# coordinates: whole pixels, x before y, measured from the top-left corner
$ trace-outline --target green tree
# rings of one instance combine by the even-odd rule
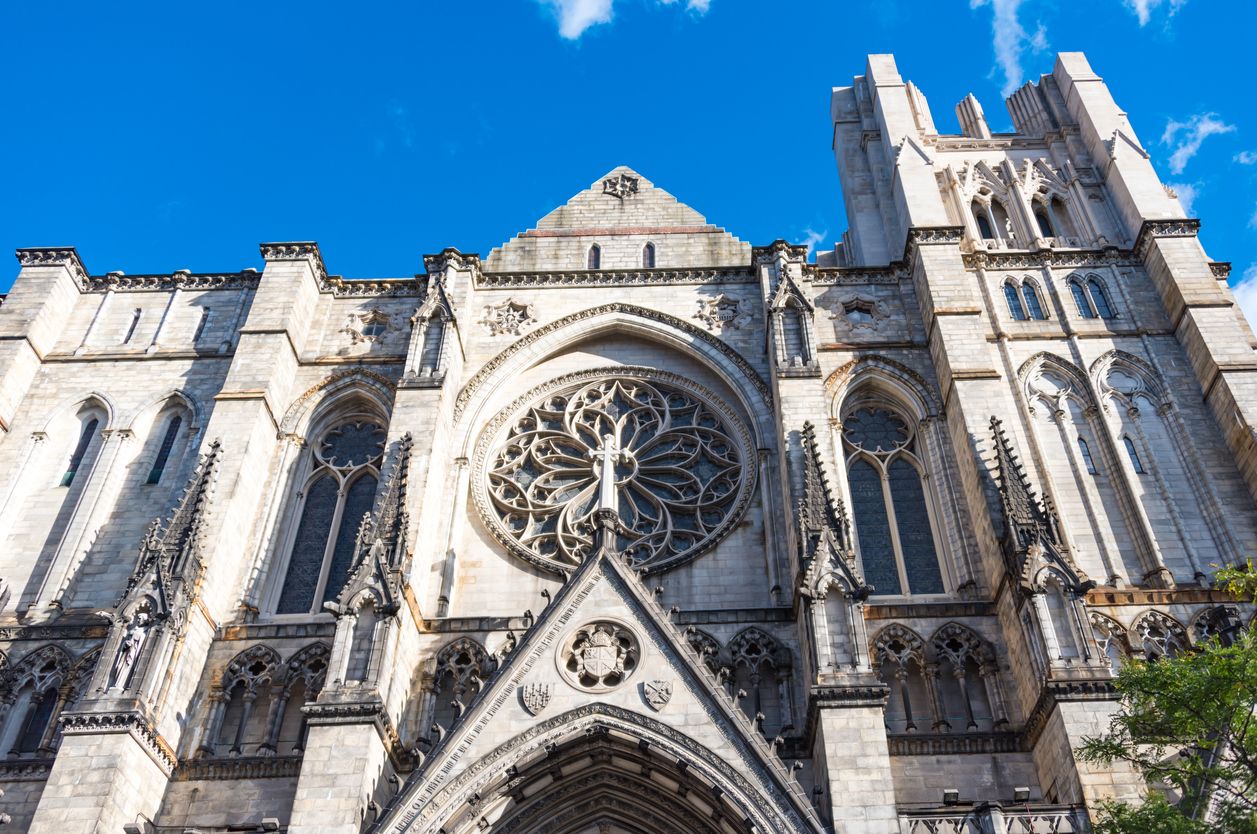
[[[1145,802],[1136,805],[1110,801],[1101,807],[1096,825],[1097,834],[1257,834],[1257,632],[1225,617],[1217,625],[1219,632],[1190,653],[1150,661],[1134,660],[1123,667],[1114,682],[1123,699],[1106,735],[1085,739],[1079,753],[1084,760],[1099,763],[1128,762],[1153,786]],[[1257,572],[1251,564],[1218,572],[1217,584],[1241,600],[1257,600]],[[1214,819],[1204,822],[1212,799]]]

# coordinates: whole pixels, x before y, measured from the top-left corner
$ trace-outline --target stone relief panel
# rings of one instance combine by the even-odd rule
[[[744,511],[752,489],[754,452],[749,433],[740,418],[711,394],[676,375],[642,368],[619,368],[568,375],[521,398],[487,427],[477,448],[477,506],[489,530],[517,555],[550,571],[565,572],[580,564],[594,550],[595,512],[606,508],[615,511],[616,548],[637,567],[656,572],[691,560],[723,539]]]
[[[513,299],[508,299],[497,304],[485,306],[482,322],[492,336],[506,335],[519,336],[536,324],[538,320],[534,304],[520,302]]]
[[[697,301],[698,308],[693,317],[701,321],[709,331],[720,332],[727,328],[738,329],[748,327],[754,320],[755,305],[750,299],[734,297],[724,293],[720,293],[714,297]]]
[[[641,659],[641,645],[633,631],[620,623],[609,621],[597,621],[580,627],[564,640],[557,655],[559,671],[567,682],[576,688],[595,693],[610,691],[626,681],[638,667]]]

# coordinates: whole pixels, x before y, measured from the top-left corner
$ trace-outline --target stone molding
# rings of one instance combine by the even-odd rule
[[[1074,701],[1116,701],[1119,697],[1112,679],[1104,678],[1090,679],[1046,681],[1034,706],[1031,710],[1022,730],[1024,749],[1032,750],[1037,743],[1053,710],[1058,703]]]
[[[1129,251],[1124,252],[1115,247],[1106,247],[1101,249],[1087,249],[1063,251],[1049,249],[1015,252],[978,252],[966,253],[962,256],[966,267],[973,269],[1004,270],[1053,268],[1097,268],[1109,266],[1141,266],[1142,262]]]
[[[198,759],[180,762],[171,777],[172,781],[180,782],[195,781],[219,781],[297,777],[301,770],[302,756],[252,756],[227,759]]]
[[[699,328],[667,313],[635,305],[616,302],[585,309],[536,328],[510,345],[483,365],[460,390],[454,406],[454,419],[458,420],[477,391],[508,359],[550,334],[576,323],[602,315],[617,313],[639,317],[675,328],[717,350],[733,363],[754,386],[766,404],[771,405],[773,398],[771,390],[760,375],[741,354],[719,339]]]
[[[621,286],[741,284],[755,283],[756,279],[751,270],[741,267],[714,267],[710,268],[660,268],[625,270],[588,270],[480,273],[476,276],[475,287],[484,289],[505,288],[590,287]]]
[[[1025,751],[1022,734],[1013,732],[994,732],[990,733],[924,734],[887,734],[888,749],[891,756],[983,754],[1015,753]]]
[[[63,736],[76,735],[128,734],[142,745],[168,777],[178,764],[173,750],[160,734],[150,720],[137,711],[127,710],[114,712],[78,712],[64,713],[60,719]]]
[[[1185,218],[1173,220],[1146,220],[1142,223],[1132,250],[1141,259],[1145,257],[1148,249],[1155,238],[1168,237],[1196,237],[1199,232],[1201,222],[1197,219],[1189,219]]]
[[[67,625],[51,624],[47,625],[12,626],[0,627],[0,641],[46,641],[91,640],[101,639],[108,636],[110,627],[107,622],[98,623]]]
[[[15,253],[21,267],[25,268],[30,267],[63,266],[70,271],[78,287],[82,289],[89,279],[88,272],[74,247],[49,247],[45,248],[18,248]]]
[[[107,292],[141,292],[183,290],[193,291],[255,289],[261,276],[256,270],[247,269],[236,273],[193,273],[186,271],[179,271],[169,274],[147,274],[129,275],[119,272],[109,273],[103,276],[88,276],[84,287],[85,291],[96,293]]]
[[[47,758],[15,759],[0,760],[0,782],[6,783],[13,782],[45,781],[48,777],[55,761],[53,757]]]
[[[809,253],[806,245],[789,243],[782,239],[778,239],[767,245],[752,247],[752,263],[757,266],[770,264],[780,256],[788,261],[805,261]]]
[[[429,282],[437,273],[443,273],[448,267],[460,271],[467,271],[478,272],[481,265],[481,259],[479,253],[461,253],[457,248],[447,247],[438,254],[424,255],[422,258]]]

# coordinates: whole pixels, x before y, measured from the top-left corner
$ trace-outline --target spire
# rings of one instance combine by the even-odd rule
[[[826,477],[813,423],[805,422],[802,433],[802,444],[804,456],[804,490],[798,506],[798,516],[800,531],[801,564],[804,572],[801,591],[806,595],[811,592],[814,582],[830,570],[836,570],[847,582],[854,597],[865,599],[874,589],[865,583],[856,570],[854,550],[851,546],[851,531],[842,500],[833,494]]]

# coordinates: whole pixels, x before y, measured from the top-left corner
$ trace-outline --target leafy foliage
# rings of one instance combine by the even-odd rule
[[[1138,807],[1116,802],[1103,805],[1096,829],[1099,834],[1193,834],[1207,831],[1222,834],[1257,834],[1257,633],[1252,629],[1238,629],[1227,635],[1212,637],[1192,652],[1151,661],[1134,660],[1122,668],[1115,682],[1123,702],[1106,735],[1085,739],[1079,753],[1084,760],[1106,764],[1121,761],[1133,765],[1154,788],[1147,801]],[[1257,572],[1249,566],[1218,573],[1218,585],[1244,600],[1257,598]],[[1212,799],[1211,821],[1204,822]]]

